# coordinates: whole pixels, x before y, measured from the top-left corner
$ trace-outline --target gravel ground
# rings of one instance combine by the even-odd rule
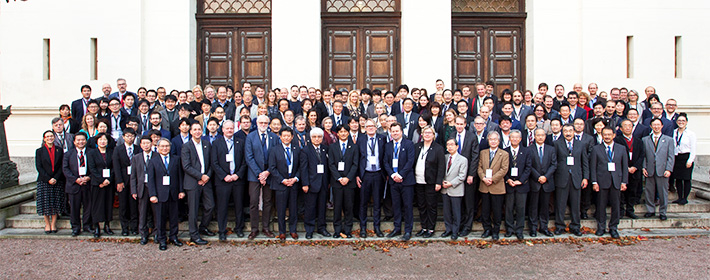
[[[710,236],[698,237],[684,237],[639,241],[627,246],[595,242],[534,244],[530,243],[503,245],[462,244],[454,245],[442,241],[419,246],[411,245],[407,248],[390,247],[393,243],[380,244],[328,246],[328,244],[312,246],[288,244],[213,244],[206,246],[184,246],[180,248],[169,245],[168,250],[161,252],[154,243],[144,246],[135,243],[32,239],[0,239],[0,259],[4,260],[0,266],[0,278],[7,279],[215,279],[327,279],[412,278],[439,279],[495,279],[499,278],[528,279],[567,279],[571,277],[589,279],[710,279]]]

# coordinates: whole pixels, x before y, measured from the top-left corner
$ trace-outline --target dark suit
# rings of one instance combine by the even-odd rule
[[[570,118],[571,116],[573,120],[579,118],[580,118],[586,121],[587,119],[587,112],[584,108],[577,106],[574,112],[574,114],[573,115],[571,110],[570,113]]]
[[[179,156],[172,156],[168,155],[168,169],[165,168],[164,159],[163,155],[152,156],[148,165],[148,193],[150,197],[157,196],[158,202],[153,204],[156,223],[157,241],[162,243],[166,242],[165,222],[169,220],[170,228],[169,236],[171,240],[177,239],[179,218],[178,205],[179,193],[183,193],[182,174],[182,169]],[[170,177],[169,182],[164,182],[164,176]]]
[[[475,178],[471,185],[467,183],[467,178],[464,182],[463,210],[460,230],[471,231],[480,200],[480,196],[478,192],[478,179],[477,172],[479,159],[480,145],[474,129],[463,131],[464,138],[460,140],[458,138],[458,132],[451,135],[451,138],[459,142],[463,142],[459,144],[460,153],[466,160],[469,163],[466,177],[471,176]],[[485,130],[483,134],[487,134]],[[486,135],[482,137],[485,139]]]
[[[86,153],[89,149],[84,149],[84,163],[85,173],[80,175],[80,167],[79,152],[75,149],[71,149],[63,155],[62,164],[62,171],[66,180],[65,187],[65,192],[68,195],[70,208],[70,221],[72,230],[78,231],[82,226],[82,220],[85,228],[88,228],[92,224],[91,219],[91,180],[84,185],[77,184],[76,181],[79,177],[89,176],[88,169],[88,157]],[[83,207],[83,216],[79,215]]]
[[[190,235],[191,239],[200,239],[199,230],[208,228],[211,220],[215,205],[212,186],[213,176],[210,154],[211,145],[207,142],[200,141],[197,148],[193,139],[184,144],[180,157],[184,174],[183,187],[187,194],[189,214],[188,218]],[[200,225],[197,224],[197,216],[201,200],[203,208],[203,213]],[[211,178],[203,186],[198,183],[204,174]],[[198,148],[201,148],[203,158],[199,159]]]
[[[329,146],[328,151],[330,175],[333,194],[334,215],[333,220],[334,234],[338,234],[342,233],[347,235],[351,233],[353,221],[353,212],[355,196],[356,180],[360,155],[358,146],[347,140],[345,151],[342,150],[342,143],[338,140]],[[348,178],[348,183],[343,185],[337,180],[341,178]]]
[[[115,179],[114,181],[115,171],[113,168],[112,156],[113,152],[111,149],[107,149],[105,154],[103,157],[97,148],[88,151],[88,167],[91,178],[91,186],[92,222],[96,225],[100,222],[111,222],[113,215],[113,206],[115,187]],[[107,180],[111,183],[102,188],[98,186],[105,181],[103,180]],[[110,170],[108,174],[102,173],[106,169]]]
[[[247,168],[244,153],[244,141],[233,136],[228,146],[226,138],[221,137],[213,142],[211,146],[210,153],[211,166],[214,172],[214,178],[210,181],[214,182],[216,195],[217,215],[217,220],[220,234],[226,234],[226,229],[228,213],[228,204],[231,196],[233,198],[235,210],[235,225],[233,229],[234,232],[242,232],[244,227],[245,221],[243,213],[243,206],[245,189],[247,180],[246,174]],[[237,181],[227,182],[224,180],[226,176],[234,174],[238,176]]]
[[[172,125],[175,121],[179,119],[178,109],[173,109],[173,110],[169,115],[167,109],[160,111],[161,117],[162,117],[161,128],[166,130],[170,133],[173,129],[172,130]],[[172,118],[171,119],[170,114],[172,114]],[[167,137],[168,139],[171,137]]]
[[[555,148],[549,145],[544,145],[542,161],[540,159],[537,144],[533,144],[530,148],[530,153],[532,157],[532,165],[531,174],[529,180],[531,189],[528,195],[528,206],[529,226],[531,233],[538,229],[543,230],[548,230],[549,212],[549,202],[551,195],[555,188],[554,181],[554,173],[557,167],[557,162]],[[543,176],[548,180],[543,184],[539,183],[539,178]]]
[[[171,140],[171,155],[181,155],[182,150],[182,146],[185,144],[189,144],[191,142],[184,143],[182,139],[182,135],[178,133],[178,135],[174,136]],[[188,134],[187,138],[191,140],[192,136]]]
[[[74,139],[74,135],[70,133],[63,133],[64,137],[62,139],[59,134],[55,133],[54,132],[55,139],[53,143],[56,146],[65,153],[70,150],[75,148],[74,147],[73,141]]]
[[[312,145],[308,145],[301,150],[300,161],[301,159],[301,179],[302,186],[309,186],[308,191],[305,195],[304,227],[307,233],[312,233],[317,229],[319,233],[326,229],[325,218],[329,179],[328,149],[322,144],[317,149]]]
[[[259,227],[259,202],[263,198],[262,229],[268,229],[270,220],[271,210],[273,206],[272,199],[272,192],[268,185],[270,181],[267,178],[266,185],[261,185],[258,179],[258,175],[262,172],[268,169],[268,149],[280,143],[279,137],[269,131],[264,133],[267,139],[264,144],[268,147],[262,147],[261,134],[258,130],[247,135],[245,143],[245,160],[248,167],[247,174],[247,179],[249,183],[250,211],[250,219],[252,231],[257,231]]]
[[[415,144],[415,157],[413,166],[417,166],[422,160],[424,165],[424,185],[420,182],[415,185],[415,191],[420,217],[422,230],[423,228],[434,232],[436,223],[439,194],[435,189],[435,185],[441,185],[443,181],[446,171],[446,165],[444,153],[444,149],[439,144],[432,142],[428,149],[422,154],[424,147],[424,142]]]
[[[580,230],[580,213],[581,186],[582,180],[589,179],[589,162],[586,148],[581,142],[572,138],[572,150],[570,151],[568,147],[568,143],[566,139],[562,138],[555,142],[555,146],[557,157],[557,168],[555,174],[555,222],[557,230],[567,228],[564,219],[565,210],[569,200],[571,221],[569,226],[570,230]],[[592,186],[586,186],[587,189]]]
[[[348,127],[349,121],[349,116],[342,112],[340,116],[340,124],[344,126],[349,130],[349,125]],[[333,131],[338,124],[336,121],[336,116],[334,115],[332,115],[328,117],[332,120],[333,126]]]
[[[86,111],[85,106],[88,107],[88,102],[92,100],[90,99],[86,102],[83,97],[82,98],[75,100],[71,103],[71,114],[72,118],[79,120],[82,120],[84,115]]]
[[[529,182],[529,177],[531,173],[533,156],[528,148],[519,145],[516,155],[512,153],[512,146],[505,149],[509,154],[509,170],[504,179],[506,182],[505,207],[505,220],[506,232],[518,234],[522,234],[524,228],[525,218],[525,210],[527,195],[530,189]],[[507,183],[508,179],[515,181],[520,181],[522,185],[512,186]]]
[[[590,174],[592,183],[598,184],[599,188],[596,212],[597,224],[597,231],[602,231],[606,229],[606,207],[608,203],[611,207],[611,218],[609,222],[609,230],[616,230],[620,219],[619,202],[621,184],[628,184],[628,155],[624,146],[612,142],[613,148],[613,154],[612,161],[615,167],[615,171],[608,171],[608,166],[609,160],[606,145],[602,144],[594,146],[591,155]]]
[[[644,154],[645,154],[642,138],[638,137],[632,135],[631,139],[628,139],[621,134],[614,139],[615,143],[619,144],[625,147],[629,154],[629,160],[628,164],[629,168],[634,167],[637,169],[633,174],[629,173],[629,178],[626,191],[621,192],[621,212],[634,214],[634,206],[640,198],[640,193],[642,189],[641,185],[643,180],[643,174],[642,174]]]
[[[387,114],[390,116],[395,116],[402,112],[400,102],[395,101],[392,105],[391,108],[390,112]],[[385,113],[387,113],[387,106],[385,103]],[[442,112],[445,112],[443,109]]]
[[[149,232],[147,224],[148,224],[148,214],[155,216],[153,209],[149,200],[148,181],[148,163],[142,150],[138,152],[134,151],[134,155],[131,160],[131,167],[132,171],[130,177],[130,191],[133,196],[134,193],[137,197],[138,221],[138,229],[141,236],[147,238]],[[149,159],[160,155],[157,152],[149,151]]]
[[[560,133],[557,137],[557,139],[555,139],[553,134],[550,134],[546,136],[545,144],[553,146],[555,145],[554,143],[558,140],[564,138],[564,137],[561,131]]]
[[[357,142],[359,153],[358,175],[361,181],[359,213],[360,227],[361,232],[367,229],[367,212],[368,204],[371,197],[373,202],[373,223],[374,229],[380,229],[381,207],[384,182],[386,178],[383,173],[383,169],[384,149],[386,141],[385,136],[376,134],[374,136],[375,145],[372,145],[370,138],[367,134],[361,134]],[[369,156],[374,156],[377,162],[369,162]]]
[[[414,174],[413,165],[415,154],[414,144],[409,140],[402,138],[395,152],[394,140],[385,144],[384,167],[391,191],[394,216],[394,232],[401,231],[402,216],[404,216],[405,224],[405,233],[411,233],[413,228],[413,204],[414,194],[413,187],[416,183]],[[403,180],[399,184],[392,179],[393,174],[399,174]],[[397,158],[397,167],[395,167],[393,159]],[[397,157],[394,156],[396,151]]]
[[[300,149],[292,142],[290,146],[290,159],[287,158],[286,150],[281,142],[270,148],[268,155],[268,163],[271,182],[270,187],[275,193],[275,199],[278,217],[279,233],[286,234],[286,210],[289,209],[289,232],[293,234],[297,232],[297,192],[299,191],[300,179],[298,179],[300,167]],[[298,178],[297,182],[291,186],[287,186],[283,184],[284,179]],[[290,171],[288,161],[292,166]]]
[[[115,175],[115,184],[124,184],[123,190],[118,193],[119,203],[119,215],[121,226],[124,231],[138,231],[138,222],[137,201],[132,198],[131,193],[131,187],[130,174],[132,174],[131,161],[133,154],[142,151],[138,145],[131,145],[132,149],[131,154],[129,157],[126,145],[122,144],[117,146],[114,150],[113,159],[113,164]],[[131,173],[128,172],[130,168]]]
[[[580,209],[582,216],[585,216],[592,204],[592,195],[593,191],[591,187],[591,182],[589,182],[590,186],[581,190],[581,203]],[[596,145],[596,138],[585,133],[581,133],[581,136],[575,134],[575,140],[582,142],[583,147],[586,147],[587,155],[588,159],[593,147]]]
[[[401,124],[402,124],[403,136],[410,140],[411,140],[415,130],[419,127],[418,122],[419,116],[421,116],[413,111],[410,111],[409,116],[408,123],[405,119],[405,113],[403,112],[396,115],[397,122]]]

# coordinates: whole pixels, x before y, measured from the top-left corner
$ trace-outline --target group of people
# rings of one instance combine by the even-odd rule
[[[443,207],[445,227],[441,237],[457,238],[471,234],[474,221],[483,222],[482,238],[498,239],[503,216],[506,236],[522,239],[526,220],[530,236],[564,234],[566,227],[565,214],[569,206],[569,232],[581,236],[580,220],[588,218],[589,207],[596,205],[597,235],[604,235],[607,228],[606,206],[612,206],[608,233],[615,238],[620,217],[625,215],[635,220],[634,207],[645,194],[646,218],[657,215],[665,221],[669,183],[679,194],[675,203],[687,204],[695,155],[696,135],[687,128],[688,115],[676,111],[676,100],[668,99],[664,107],[652,86],[645,89],[646,98],[640,101],[637,91],[614,88],[606,95],[592,82],[585,93],[578,83],[566,94],[562,85],[554,86],[554,95],[547,95],[548,84],[540,84],[537,92],[504,89],[498,97],[491,82],[449,90],[437,79],[434,93],[400,84],[396,91],[364,88],[360,90],[317,89],[300,86],[270,90],[244,82],[240,91],[228,86],[196,86],[187,91],[139,88],[136,93],[127,91],[126,79],[118,79],[116,93],[106,83],[101,97],[94,99],[89,85],[81,86],[81,98],[59,108],[59,117],[52,119],[52,129],[43,133],[43,145],[35,152],[38,175],[37,212],[46,218],[45,233],[55,233],[57,216],[67,211],[70,216],[73,236],[92,231],[95,237],[112,233],[111,223],[116,195],[122,235],[141,235],[141,244],[146,244],[152,232],[162,251],[171,243],[182,246],[177,236],[179,220],[187,216],[191,243],[208,244],[201,236],[218,234],[220,242],[226,240],[229,211],[234,213],[236,237],[243,238],[247,215],[252,228],[247,237],[298,238],[297,223],[302,218],[307,240],[317,233],[325,237],[352,238],[354,217],[359,220],[359,236],[366,239],[368,216],[372,216],[374,235],[384,237],[380,221],[394,219],[394,228],[386,237],[409,240],[414,232],[413,208],[417,205],[421,226],[415,237],[434,237],[440,200]],[[326,229],[326,209],[333,209],[333,234]],[[271,213],[275,207],[278,223],[278,234],[271,232]],[[216,234],[208,228],[216,213],[218,230]],[[548,226],[551,212],[555,223],[554,234]]]

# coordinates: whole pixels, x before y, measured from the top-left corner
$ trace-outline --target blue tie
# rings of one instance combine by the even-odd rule
[[[394,150],[394,154],[393,158],[395,159],[398,159],[398,142],[395,142]],[[398,172],[398,167],[394,167],[394,172]],[[399,163],[398,164],[399,166]]]
[[[164,162],[165,168],[167,173],[169,174],[169,169],[168,156],[164,156]]]
[[[572,143],[570,140],[568,143],[568,149],[571,155],[573,149],[572,147]]]
[[[291,156],[290,147],[286,147],[287,161],[287,165],[291,165]]]
[[[264,163],[266,166],[267,162],[267,148],[266,139],[266,135],[267,134],[263,133],[260,135],[262,136],[261,138],[262,150],[264,158]]]
[[[340,156],[344,157],[346,146],[346,144],[344,143],[340,144],[342,145],[341,153],[342,155]]]
[[[576,140],[580,141],[581,139],[580,140],[580,135],[576,135],[575,138],[576,136]]]
[[[540,146],[539,149],[539,158],[541,164],[543,161],[543,153],[542,146]]]
[[[457,143],[458,145],[458,152],[460,155],[461,151],[461,136],[459,133],[457,137],[458,137]]]
[[[613,156],[611,148],[611,146],[607,146],[607,150],[608,158],[609,162],[612,162],[613,160]]]

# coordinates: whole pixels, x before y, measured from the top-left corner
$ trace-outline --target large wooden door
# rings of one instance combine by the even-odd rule
[[[247,81],[254,85],[264,85],[268,87],[270,83],[270,28],[266,27],[232,28],[212,27],[204,27],[202,33],[202,70],[199,74],[201,84],[226,85],[231,85],[236,88]]]
[[[398,26],[377,26],[359,25],[343,26],[339,25],[331,26],[326,25],[324,29],[323,76],[323,87],[328,88],[345,89],[349,90],[367,87],[373,89],[383,89],[392,90],[399,82]]]

